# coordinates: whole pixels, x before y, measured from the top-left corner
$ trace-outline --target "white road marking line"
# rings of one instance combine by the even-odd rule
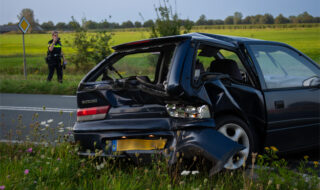
[[[43,145],[47,146],[49,144],[45,142],[39,142],[25,141],[12,140],[8,140],[2,139],[1,141],[0,139],[0,143],[8,143],[21,144],[28,143],[38,145]]]
[[[9,106],[0,106],[0,110],[4,110],[17,111],[28,111],[45,112],[68,112],[66,113],[76,112],[77,109],[72,109],[56,108],[50,108],[46,107],[45,109],[42,107],[25,107]]]
[[[60,97],[71,98],[76,98],[76,96],[68,95],[63,95]]]

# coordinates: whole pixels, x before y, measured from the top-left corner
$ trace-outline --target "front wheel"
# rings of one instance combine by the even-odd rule
[[[222,117],[217,119],[217,123],[218,131],[230,139],[244,146],[245,148],[232,156],[226,163],[223,168],[230,170],[234,170],[239,168],[244,165],[247,160],[251,158],[251,153],[253,152],[257,152],[259,147],[258,142],[258,137],[254,130],[253,130],[244,122],[240,119],[236,117],[232,116],[225,116],[227,117]]]

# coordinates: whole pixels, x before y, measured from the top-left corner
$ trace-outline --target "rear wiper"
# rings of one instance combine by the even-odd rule
[[[109,66],[108,67],[109,70],[114,72],[122,79],[123,79],[122,75],[111,65]]]

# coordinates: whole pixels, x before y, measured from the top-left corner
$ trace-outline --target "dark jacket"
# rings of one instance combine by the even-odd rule
[[[48,63],[61,63],[62,53],[61,55],[61,50],[62,44],[61,46],[60,38],[55,44],[53,49],[50,53],[49,48],[52,45],[53,41],[54,40],[50,40],[48,43],[47,59],[46,57],[47,64]]]

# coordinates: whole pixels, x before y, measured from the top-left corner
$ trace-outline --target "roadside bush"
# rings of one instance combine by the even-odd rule
[[[77,69],[85,72],[91,69],[93,66],[112,53],[112,51],[109,44],[113,34],[108,33],[105,31],[100,31],[96,33],[88,33],[88,29],[82,24],[82,27],[72,16],[72,21],[75,31],[73,40],[70,42],[66,42],[69,44],[75,49],[75,54],[71,55],[69,59],[71,63],[75,64]],[[87,21],[84,18],[81,23],[84,23]]]
[[[173,12],[172,8],[169,2],[169,0],[163,0],[163,4],[160,3],[159,7],[155,7],[155,11],[157,15],[157,18],[154,25],[151,28],[151,33],[150,37],[153,38],[165,36],[177,35],[181,34],[181,32],[182,20],[179,19],[178,14]],[[184,28],[183,34],[184,33],[188,33],[192,30],[193,22],[187,19],[183,24]]]

